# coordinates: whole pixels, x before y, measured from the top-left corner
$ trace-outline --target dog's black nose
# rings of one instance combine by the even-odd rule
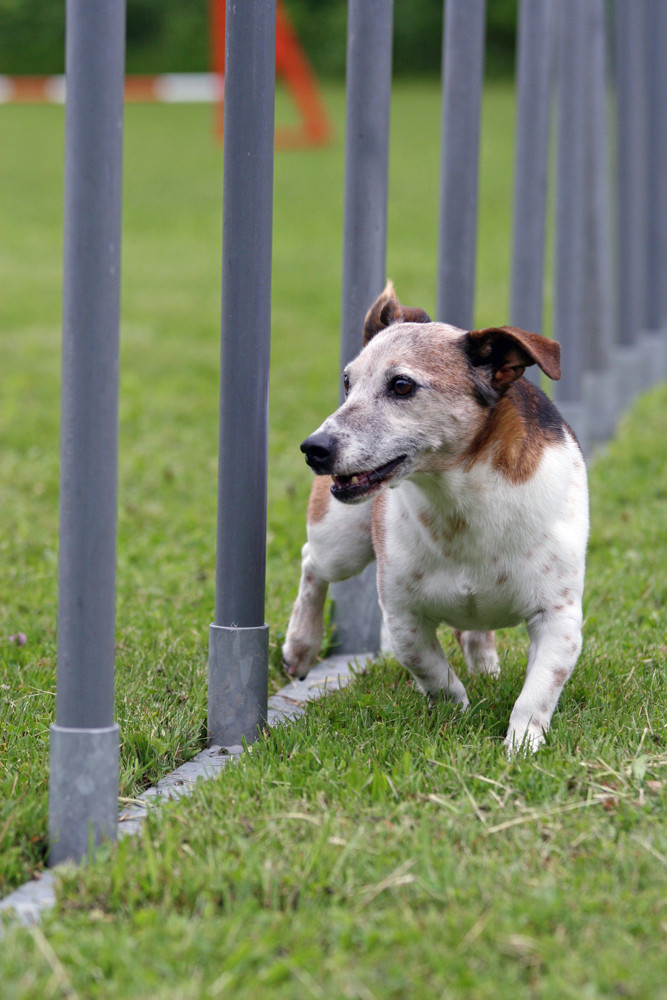
[[[319,432],[312,435],[302,442],[300,449],[305,454],[307,463],[317,474],[325,474],[329,473],[336,449],[336,439],[324,432]]]

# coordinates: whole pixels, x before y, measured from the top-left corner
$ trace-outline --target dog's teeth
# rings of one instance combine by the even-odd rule
[[[350,480],[351,484],[355,484],[358,483],[358,477],[357,475],[353,475]]]

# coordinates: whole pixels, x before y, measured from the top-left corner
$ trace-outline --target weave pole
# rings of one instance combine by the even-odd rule
[[[618,227],[617,294],[616,310],[618,319],[616,357],[618,404],[619,411],[625,410],[645,386],[645,358],[640,339],[640,331],[643,326],[646,256],[645,227],[646,139],[643,27],[645,8],[644,0],[615,0],[616,52],[615,66],[617,119],[617,199]]]
[[[479,162],[479,141],[485,30],[485,0],[446,0],[443,45],[442,164],[441,175],[437,297],[437,319],[470,330],[474,321],[474,295]]]
[[[348,0],[346,107],[346,135],[341,342],[341,369],[361,350],[364,317],[371,304],[384,287],[386,275],[387,204],[393,0]],[[373,653],[380,649],[381,614],[378,603],[375,565],[371,564],[359,576],[332,586],[335,652],[340,654]]]
[[[614,333],[612,283],[611,227],[609,223],[610,193],[610,152],[608,112],[608,76],[606,42],[605,0],[588,0],[584,13],[585,46],[587,53],[584,71],[584,164],[585,252],[583,302],[582,351],[583,375],[582,392],[586,410],[585,422],[590,444],[608,440],[613,434],[617,417],[615,379],[612,366]]]
[[[521,0],[518,20],[517,105],[512,274],[510,316],[512,325],[537,333],[543,333],[543,285],[546,233],[551,88],[553,69],[555,12],[554,0]],[[537,365],[526,368],[525,377],[537,384],[541,381]]]
[[[266,555],[269,354],[270,350],[276,0],[255,0],[250,4],[228,0],[226,13],[223,228],[220,411],[215,619],[209,630],[208,732],[213,744],[228,746],[254,740],[266,718],[268,694],[268,627],[264,621]]]
[[[114,692],[115,596],[117,492],[120,268],[123,98],[124,78],[125,5],[117,0],[68,0],[66,20],[67,99],[66,103],[60,525],[56,723],[51,727],[49,813],[50,864],[82,859],[102,838],[115,838],[118,813],[119,729],[113,722]]]
[[[667,4],[662,0],[648,0],[645,18],[645,64],[647,95],[646,107],[647,121],[647,198],[651,209],[647,214],[646,282],[645,286],[646,304],[644,314],[646,345],[652,381],[659,381],[667,377],[667,283],[664,278],[667,271],[667,64],[663,56],[667,49]]]
[[[583,274],[585,257],[584,186],[584,166],[585,106],[584,97],[586,49],[585,8],[578,0],[559,0],[557,159],[556,210],[556,256],[554,317],[554,336],[562,344],[561,381],[554,383],[554,394],[561,412],[576,434],[586,455],[588,448],[586,411],[582,396],[583,368],[582,340],[584,333],[582,318],[583,304]]]

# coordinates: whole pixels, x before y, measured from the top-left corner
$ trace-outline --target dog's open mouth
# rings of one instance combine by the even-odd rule
[[[331,493],[337,499],[343,502],[356,502],[367,498],[379,490],[381,486],[387,482],[398,468],[407,459],[407,455],[402,455],[376,469],[363,471],[348,475],[333,475],[332,480]]]

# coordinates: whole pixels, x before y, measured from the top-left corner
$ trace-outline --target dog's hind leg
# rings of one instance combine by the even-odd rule
[[[454,630],[455,636],[460,646],[467,665],[471,673],[482,674],[497,676],[500,671],[499,662],[495,644],[495,633],[491,631],[464,631]]]
[[[323,613],[329,583],[347,579],[361,572],[374,558],[370,527],[372,502],[354,505],[342,504],[330,496],[331,477],[317,477],[314,482],[308,507],[307,524],[308,542],[303,546],[301,578],[297,597],[292,611],[282,652],[283,663],[289,675],[303,679],[315,663],[319,654],[324,631]]]

